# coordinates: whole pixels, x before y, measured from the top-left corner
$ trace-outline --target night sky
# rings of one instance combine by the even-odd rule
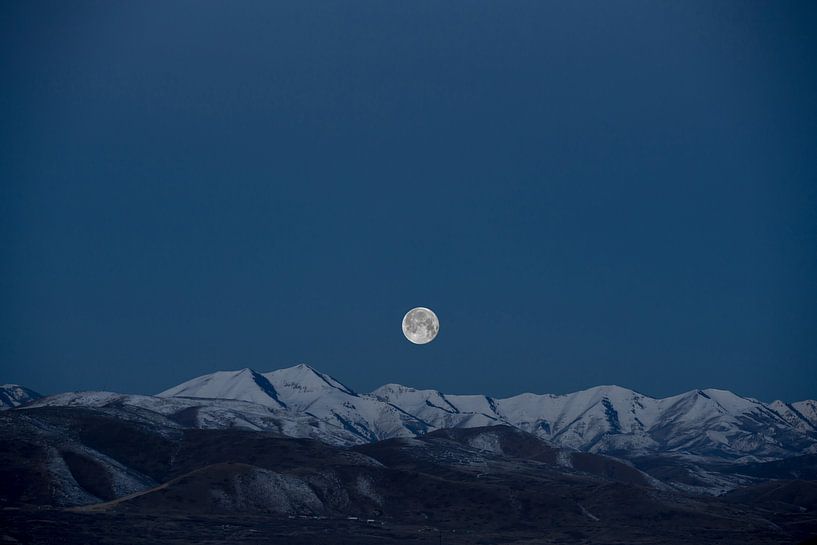
[[[203,373],[248,367],[262,371],[307,362],[363,392],[390,381],[454,393],[563,393],[602,384],[619,384],[657,397],[714,386],[765,400],[815,398],[817,387],[817,3],[801,2],[352,1],[287,2],[65,2],[7,1],[0,6],[0,380],[47,393],[84,388],[151,394]],[[440,336],[428,346],[411,345],[400,332],[402,314],[419,305],[432,307],[441,319]]]

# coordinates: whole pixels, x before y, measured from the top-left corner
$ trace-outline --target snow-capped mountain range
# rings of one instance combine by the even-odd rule
[[[696,390],[659,400],[618,386],[601,386],[565,395],[527,393],[503,399],[480,395],[450,395],[434,390],[421,390],[390,383],[368,393],[357,393],[343,383],[305,364],[265,373],[248,369],[214,373],[196,378],[153,396],[125,396],[120,394],[89,392],[62,394],[29,402],[26,407],[73,405],[101,407],[132,406],[201,428],[232,427],[275,430],[293,437],[315,437],[334,444],[359,444],[396,437],[414,437],[437,429],[509,425],[531,433],[561,447],[597,453],[657,453],[744,461],[776,459],[817,452],[817,402],[811,400],[788,404],[778,401],[768,404],[723,390]]]

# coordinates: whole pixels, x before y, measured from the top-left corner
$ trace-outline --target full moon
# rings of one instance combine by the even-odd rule
[[[439,321],[435,313],[429,309],[424,307],[416,307],[407,312],[402,321],[402,329],[405,336],[409,341],[415,344],[426,344],[432,341],[437,336],[439,329]]]

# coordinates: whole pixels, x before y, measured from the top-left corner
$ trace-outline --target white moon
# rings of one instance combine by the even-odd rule
[[[437,335],[439,331],[439,321],[435,313],[429,309],[424,307],[416,307],[407,312],[402,321],[402,329],[405,336],[409,341],[415,344],[426,344],[432,341]]]

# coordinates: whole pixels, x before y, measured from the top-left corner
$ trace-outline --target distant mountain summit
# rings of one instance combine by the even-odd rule
[[[328,375],[320,372],[306,364],[299,364],[295,366],[266,373],[263,375],[282,392],[289,399],[293,401],[298,397],[307,396],[321,392],[336,390],[348,395],[356,396],[357,394],[339,381]]]
[[[28,402],[43,397],[39,393],[19,385],[13,384],[4,384],[0,386],[0,410],[8,409],[17,407]]]

